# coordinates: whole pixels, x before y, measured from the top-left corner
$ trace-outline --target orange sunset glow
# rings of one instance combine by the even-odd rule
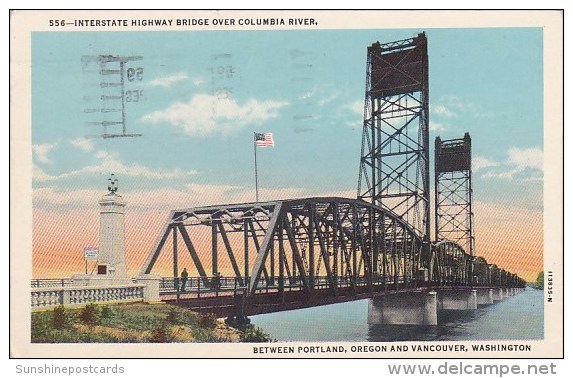
[[[514,208],[506,209],[488,204],[478,203],[476,207],[476,255],[485,257],[488,262],[515,273],[531,282],[543,268],[543,228],[541,215],[530,211],[517,212]],[[49,209],[34,209],[33,255],[33,278],[68,278],[74,274],[85,272],[85,263],[83,257],[83,247],[98,245],[99,231],[99,213],[95,197],[92,209],[72,210],[67,212]],[[128,205],[126,209],[125,222],[126,236],[126,256],[129,275],[134,276],[138,274],[162,230],[170,209],[146,211],[139,208],[131,210]],[[166,277],[173,275],[172,266],[171,247],[166,244],[152,272]],[[186,266],[192,276],[197,272],[184,248],[180,245],[179,270]],[[210,242],[201,241],[201,237],[191,236],[200,256],[210,256]],[[221,257],[221,271],[223,275],[232,275],[232,270]],[[203,258],[204,269],[210,274],[209,258]],[[235,252],[239,264],[242,264],[242,253]],[[93,268],[94,262],[88,262],[88,272]],[[225,252],[222,247],[219,252],[222,256]]]

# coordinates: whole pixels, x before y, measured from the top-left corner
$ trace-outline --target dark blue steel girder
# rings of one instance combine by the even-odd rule
[[[253,296],[261,286],[273,286],[280,293],[293,285],[310,294],[318,287],[329,287],[331,295],[336,296],[343,281],[349,288],[366,285],[371,291],[386,290],[390,287],[413,288],[423,286],[470,286],[477,281],[470,276],[470,265],[475,264],[467,253],[456,243],[444,241],[432,245],[430,256],[422,254],[423,240],[410,225],[392,211],[361,200],[336,197],[314,197],[265,202],[217,205],[175,210],[171,212],[153,250],[142,268],[141,273],[150,273],[166,244],[172,245],[173,271],[178,272],[178,240],[182,240],[183,249],[188,252],[195,267],[193,273],[200,277],[204,288],[213,287],[221,268],[229,270],[225,276],[236,281],[235,286]],[[485,274],[480,267],[475,270],[481,284],[512,280],[519,282],[516,276],[492,266]],[[206,267],[211,267],[212,275],[208,275]],[[171,235],[174,243],[166,243]],[[482,258],[478,263],[488,265]]]

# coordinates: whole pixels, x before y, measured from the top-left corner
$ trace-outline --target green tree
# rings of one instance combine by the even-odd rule
[[[93,303],[88,303],[80,312],[79,317],[82,322],[87,325],[95,325],[100,323],[101,319],[101,309],[97,304]]]
[[[53,327],[57,329],[63,329],[69,326],[71,322],[71,316],[63,305],[60,305],[53,309],[52,323]]]
[[[251,326],[248,327],[241,333],[240,338],[241,342],[271,342],[276,341],[271,338],[269,334],[265,333],[262,329],[258,327]]]
[[[536,280],[534,284],[534,286],[536,289],[543,290],[544,286],[544,273],[542,270],[538,275]]]

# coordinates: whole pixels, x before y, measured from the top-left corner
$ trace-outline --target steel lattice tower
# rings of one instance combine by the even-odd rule
[[[458,243],[473,259],[474,253],[474,245],[472,199],[471,141],[470,134],[466,132],[463,139],[441,140],[438,136],[435,141],[435,241],[447,240]]]
[[[375,43],[368,47],[367,56],[366,83],[362,145],[358,185],[358,198],[389,209],[405,220],[421,235],[426,243],[430,243],[429,158],[429,103],[427,38],[422,32],[414,38],[383,44]]]

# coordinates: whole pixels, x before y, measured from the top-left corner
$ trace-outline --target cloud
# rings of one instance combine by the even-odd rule
[[[520,169],[531,168],[541,170],[543,170],[543,151],[538,148],[526,148],[528,149],[511,148],[508,152],[509,159],[509,163],[515,166]]]
[[[89,152],[93,150],[94,149],[92,141],[89,139],[80,137],[72,140],[69,142],[73,145],[72,146],[83,151]]]
[[[453,118],[461,115],[474,117],[475,118],[488,118],[494,115],[491,111],[485,111],[481,105],[467,102],[454,95],[446,95],[448,96],[443,96],[434,104],[430,108],[431,113],[439,117],[446,118]]]
[[[474,201],[472,205],[474,210],[478,214],[482,214],[481,218],[483,223],[495,221],[498,222],[507,222],[509,225],[517,219],[532,219],[538,217],[542,217],[542,211],[538,209],[533,209],[529,207],[503,204],[496,202],[478,201]]]
[[[483,157],[477,156],[472,158],[472,170],[475,172],[482,170],[486,168],[498,166],[500,164],[498,163]]]
[[[361,116],[361,118],[364,114],[364,101],[362,101],[358,100],[346,105],[345,107],[355,113]]]
[[[446,106],[442,105],[431,106],[431,112],[439,116],[442,116],[447,118],[451,118],[456,116],[456,115],[453,111],[449,110]]]
[[[108,153],[104,151],[97,151],[94,156],[100,160],[98,163],[86,166],[79,169],[57,175],[50,175],[38,168],[34,166],[33,175],[33,179],[38,182],[50,181],[54,181],[67,178],[85,175],[100,174],[107,174],[112,173],[129,176],[151,179],[170,179],[196,175],[197,171],[184,171],[177,168],[169,171],[163,170],[155,170],[138,163],[125,164],[119,160],[117,156]]]
[[[49,175],[39,167],[35,164],[33,164],[32,170],[32,174],[33,180],[38,181],[47,181],[51,180],[52,176]]]
[[[206,81],[203,78],[199,77],[190,78],[193,85],[197,87],[202,85]]]
[[[255,202],[254,188],[248,188],[239,186],[204,184],[192,183],[179,188],[162,188],[140,191],[120,191],[128,205],[128,211],[154,211],[161,210],[166,212],[170,210],[211,205],[234,203]],[[83,208],[97,206],[97,201],[105,193],[100,190],[85,189],[81,190],[71,190],[67,191],[50,187],[34,188],[33,201],[35,208],[47,208],[67,210],[71,208]],[[306,189],[292,187],[290,188],[259,188],[259,194],[262,201],[303,197]]]
[[[442,132],[448,129],[447,128],[444,124],[432,120],[431,122],[430,120],[429,130],[431,131]]]
[[[189,78],[187,74],[183,72],[179,72],[168,76],[160,77],[156,78],[149,82],[150,87],[151,86],[158,86],[167,88],[170,87],[175,84],[180,82],[185,81]],[[192,83],[195,85],[195,82]]]
[[[318,105],[322,107],[323,106],[335,100],[339,97],[340,93],[336,91],[330,94],[330,95],[323,98],[318,101]],[[362,112],[359,114],[362,115]]]
[[[310,98],[314,95],[314,88],[313,90],[309,90],[305,92],[301,95],[299,96],[299,100],[306,100]]]
[[[469,110],[475,107],[475,105],[467,103],[463,101],[458,96],[452,95],[448,95],[442,97],[439,102],[447,104],[447,109],[451,109],[449,110],[455,109],[455,111],[464,111]],[[436,108],[440,106],[441,105],[437,105]],[[446,107],[445,105],[442,106]]]
[[[47,144],[36,144],[32,145],[32,149],[34,156],[37,160],[38,162],[46,164],[52,163],[48,156],[49,152],[56,146],[55,142],[54,144],[49,144],[45,143]]]
[[[278,110],[287,105],[284,101],[269,100],[263,101],[251,99],[242,104],[233,99],[219,99],[215,96],[202,94],[193,96],[188,102],[177,102],[166,109],[150,113],[142,117],[142,121],[154,123],[165,122],[181,129],[186,133],[193,136],[204,136],[221,133],[236,131],[248,125],[259,124],[266,120],[278,117]]]
[[[517,169],[509,169],[511,170],[493,171],[487,172],[480,177],[485,178],[494,178],[508,180],[513,180],[515,175],[521,171]]]
[[[220,185],[191,183],[184,186],[186,195],[181,207],[198,206],[203,206],[215,204],[240,203],[255,202],[255,192],[254,187],[249,187],[226,185]],[[268,201],[303,197],[308,195],[307,189],[294,187],[280,188],[271,188],[259,187],[259,197],[260,201]]]
[[[113,157],[112,156],[112,154],[106,151],[105,151],[100,150],[96,152],[94,156],[99,159],[104,159]]]
[[[494,163],[487,166],[482,166],[483,169],[491,167],[496,167],[496,169],[490,170],[481,176],[483,178],[495,178],[509,180],[517,179],[521,181],[541,181],[543,172],[543,151],[539,148],[510,148],[507,152],[507,160],[502,163]]]
[[[65,209],[89,206],[95,206],[98,200],[104,193],[100,190],[92,190],[90,189],[65,191],[51,187],[33,188],[33,206],[36,208],[46,208],[61,207]]]

